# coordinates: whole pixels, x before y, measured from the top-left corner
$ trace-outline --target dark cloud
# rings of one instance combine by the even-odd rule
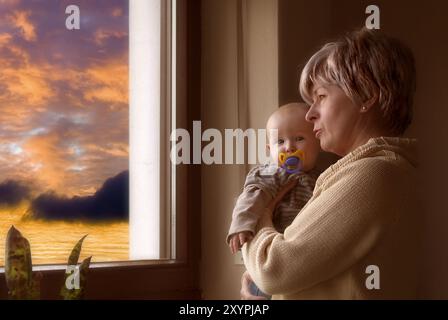
[[[7,180],[0,184],[0,206],[14,206],[18,204],[23,200],[29,198],[30,194],[30,189],[26,186],[19,182],[11,180]]]
[[[51,193],[42,194],[32,202],[29,212],[29,218],[49,220],[98,220],[123,220],[128,219],[129,213],[129,175],[128,171],[124,171],[119,174],[106,180],[102,187],[93,196],[67,198]]]

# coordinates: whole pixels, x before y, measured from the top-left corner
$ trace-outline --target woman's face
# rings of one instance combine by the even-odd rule
[[[357,146],[360,130],[361,108],[357,105],[346,95],[342,89],[335,85],[324,85],[316,84],[313,88],[313,102],[306,116],[306,120],[314,123],[314,132],[316,136],[320,141],[321,148],[325,151],[334,153],[340,156],[344,156],[351,151]]]

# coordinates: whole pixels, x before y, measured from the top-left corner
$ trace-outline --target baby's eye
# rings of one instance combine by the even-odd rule
[[[278,142],[278,144],[283,144],[284,142],[284,140],[283,139],[279,139]]]
[[[325,98],[327,96],[324,94],[319,94],[318,96],[319,100],[321,100]]]
[[[304,140],[304,137],[298,136],[300,137],[296,137],[296,141],[299,142]]]

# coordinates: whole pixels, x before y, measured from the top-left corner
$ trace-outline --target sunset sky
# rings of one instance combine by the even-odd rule
[[[51,190],[68,197],[92,195],[108,179],[128,169],[128,0],[0,0],[0,184],[10,180],[25,183],[31,190],[34,197]],[[67,30],[65,24],[66,17],[65,8],[73,3],[81,10],[81,30]]]

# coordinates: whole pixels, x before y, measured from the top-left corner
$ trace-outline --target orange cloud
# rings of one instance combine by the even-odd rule
[[[111,15],[114,17],[121,17],[123,15],[123,11],[122,8],[116,7],[117,8],[113,8],[111,12]]]
[[[129,155],[129,148],[128,144],[122,143],[110,143],[105,146],[106,147],[98,145],[90,144],[89,144],[85,146],[89,151],[94,152],[99,152],[103,153],[117,157],[123,157],[127,158]]]
[[[13,37],[9,34],[4,33],[0,34],[0,46],[4,46],[8,44],[12,38]]]
[[[36,187],[41,191],[54,190],[67,196],[92,194],[108,177],[128,168],[127,158],[129,154],[127,139],[128,71],[127,57],[111,60],[96,60],[89,67],[65,69],[58,64],[52,64],[51,59],[47,62],[31,59],[30,52],[14,44],[14,36],[0,32],[0,116],[1,130],[6,133],[0,141],[0,174],[3,178],[22,179],[29,181],[36,181]],[[75,119],[76,115],[83,115],[93,120],[113,119],[113,124],[100,122],[93,125]],[[45,131],[38,134],[30,134],[39,127],[45,127]],[[16,143],[21,149],[20,154],[12,147],[10,143]],[[114,109],[120,113],[119,121],[110,111]],[[55,117],[47,122],[47,114],[55,113]],[[80,152],[74,152],[73,145],[79,146]],[[58,116],[62,117],[59,123]]]
[[[12,24],[17,28],[21,30],[22,35],[25,40],[30,41],[36,41],[37,38],[34,25],[29,21],[29,17],[32,13],[29,11],[15,11],[12,15],[8,16]]]
[[[12,56],[12,60],[18,62],[23,65],[24,64],[25,65],[29,63],[30,58],[29,53],[25,51],[19,47],[11,43],[11,44],[8,43],[7,49],[11,52]],[[1,59],[2,65],[5,66],[6,60]]]
[[[45,106],[52,97],[54,97],[54,93],[48,80],[48,70],[37,65],[30,64],[30,60],[29,53],[14,44],[12,40],[12,36],[8,34],[0,34],[0,49],[2,52],[0,55],[0,83],[3,87],[0,91],[0,103],[1,107],[0,120],[3,129],[11,131],[22,131],[27,129],[29,117],[37,112],[45,110]]]
[[[103,45],[106,40],[110,38],[116,38],[118,39],[126,37],[128,35],[126,32],[103,30],[105,29],[100,29],[96,31],[94,35],[94,40],[97,45]]]
[[[27,102],[27,104],[36,106],[41,105],[48,101],[50,98],[54,96],[54,93],[50,86],[44,69],[40,68],[37,66],[27,66],[17,69],[4,69],[1,74],[9,80],[5,84],[11,94],[21,97]]]
[[[49,110],[50,100],[59,98],[58,83],[67,84],[68,92],[63,93],[67,100],[65,112],[72,108],[86,105],[85,99],[107,105],[111,105],[127,103],[128,68],[126,63],[117,61],[106,61],[85,69],[72,69],[68,70],[46,63],[32,64],[27,53],[15,46],[8,47],[13,58],[0,55],[0,82],[4,88],[0,92],[0,123],[9,136],[4,142],[6,146],[11,141],[20,143],[23,152],[16,154],[2,151],[0,176],[35,180],[40,190],[52,189],[67,195],[88,195],[106,179],[120,170],[126,170],[126,163],[113,159],[127,159],[129,151],[127,143],[121,143],[122,135],[117,136],[116,133],[101,134],[105,142],[98,142],[93,127],[90,134],[68,132],[63,129],[47,126],[48,133],[31,136],[22,136],[34,128],[32,121],[38,111],[44,113]],[[70,147],[64,147],[64,143],[71,139],[77,139],[84,150],[84,154],[77,156]],[[9,41],[7,36],[0,36],[1,41]],[[73,95],[77,90],[84,93],[79,96]],[[122,129],[127,132],[125,120]],[[100,109],[99,117],[106,110]],[[75,167],[84,170],[70,170]]]
[[[115,142],[106,136],[105,139],[112,142],[95,144],[97,137],[88,135],[77,136],[77,131],[67,131],[62,127],[58,129],[54,128],[47,133],[28,137],[20,144],[20,154],[14,154],[6,149],[13,149],[12,147],[0,142],[1,161],[8,165],[9,172],[4,172],[5,167],[0,169],[1,175],[5,178],[12,172],[11,178],[20,178],[35,181],[35,188],[42,192],[50,190],[69,196],[92,194],[104,181],[118,171],[127,169],[128,145],[124,142]],[[74,150],[75,142],[71,145],[66,142],[79,140],[75,148],[82,147],[82,152],[78,154]]]
[[[63,150],[57,147],[60,139],[57,134],[51,133],[51,134],[36,136],[30,138],[24,143],[22,147],[30,165],[34,163],[39,163],[40,165],[35,167],[35,180],[39,181],[41,184],[46,186],[47,189],[60,190],[66,185],[65,181],[70,178],[66,175],[65,170],[68,165],[62,154]]]
[[[112,61],[104,64],[91,67],[85,71],[88,79],[92,83],[91,88],[84,93],[85,100],[92,101],[97,100],[102,102],[128,104],[128,66],[124,63],[120,61]]]
[[[12,6],[17,4],[21,1],[19,0],[0,0],[0,3],[1,5]]]

